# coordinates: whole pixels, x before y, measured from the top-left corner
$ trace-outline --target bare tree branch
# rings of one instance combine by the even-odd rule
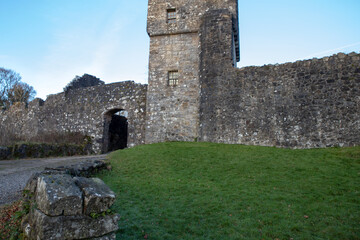
[[[27,83],[21,82],[21,76],[13,70],[2,68],[0,68],[0,108],[7,108],[16,102],[22,102],[27,103],[35,97],[36,93],[32,86],[28,85]]]

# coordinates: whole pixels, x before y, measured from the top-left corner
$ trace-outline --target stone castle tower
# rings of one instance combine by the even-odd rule
[[[145,142],[150,143],[166,141],[193,141],[197,139],[199,135],[200,121],[200,103],[201,89],[200,85],[201,47],[201,28],[203,16],[208,12],[213,11],[226,10],[231,13],[233,24],[232,43],[231,57],[234,65],[239,60],[238,27],[238,0],[149,0],[148,7],[147,31],[150,37],[149,80],[147,99],[147,121]]]

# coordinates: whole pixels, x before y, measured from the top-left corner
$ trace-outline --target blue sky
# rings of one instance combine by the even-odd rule
[[[44,98],[49,94],[61,92],[64,86],[76,76],[86,73],[97,76],[107,83],[128,80],[132,80],[143,83],[147,82],[149,39],[146,33],[147,0],[141,0],[0,0],[0,67],[10,68],[20,73],[24,81],[33,86],[38,93],[38,97]],[[240,16],[240,41],[241,61],[238,66],[273,64],[325,56],[340,52],[360,52],[360,0],[239,0]]]

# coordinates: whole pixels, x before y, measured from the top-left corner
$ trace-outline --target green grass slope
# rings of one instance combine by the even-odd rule
[[[113,209],[122,216],[119,224],[118,239],[332,239],[360,239],[360,147],[302,150],[278,149],[279,148],[203,143],[189,143],[176,142],[140,146],[130,149],[114,152],[111,156],[112,171],[100,173],[100,177],[118,194]]]

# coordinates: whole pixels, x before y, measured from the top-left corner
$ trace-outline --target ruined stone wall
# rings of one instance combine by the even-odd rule
[[[200,82],[201,86],[200,109],[200,140],[204,141],[302,148],[337,146],[351,146],[360,144],[360,54],[340,54],[320,59],[315,59],[277,65],[268,65],[260,67],[247,67],[239,69],[232,68],[231,53],[231,13],[227,11],[211,11],[204,16],[201,33],[201,51]]]
[[[70,90],[66,93],[61,93],[49,96],[45,102],[40,99],[36,99],[29,104],[27,109],[24,105],[14,106],[8,110],[0,113],[0,123],[3,127],[12,128],[18,134],[26,137],[30,137],[38,134],[52,132],[81,132],[92,137],[95,151],[100,152],[101,147],[103,140],[104,118],[105,114],[109,111],[122,109],[128,111],[128,145],[129,147],[145,143],[145,137],[146,94],[147,89],[147,85],[137,84],[131,81],[127,81],[105,85]]]

